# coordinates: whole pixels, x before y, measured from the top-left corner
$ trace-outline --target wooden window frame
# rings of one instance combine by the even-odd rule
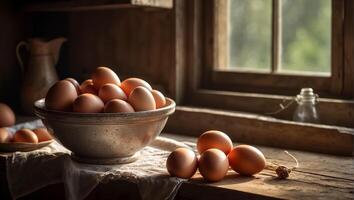
[[[324,77],[314,77],[308,76],[295,78],[293,75],[279,75],[277,82],[272,82],[274,75],[258,74],[253,74],[245,72],[231,72],[213,71],[213,65],[209,63],[226,62],[224,61],[216,61],[214,56],[207,56],[212,54],[211,48],[216,48],[211,44],[216,44],[210,34],[212,27],[210,27],[211,16],[205,15],[205,10],[213,8],[210,6],[213,0],[189,0],[185,2],[185,11],[180,9],[179,16],[186,16],[177,21],[183,21],[183,26],[179,26],[182,32],[176,40],[181,48],[176,49],[176,55],[183,55],[183,61],[177,62],[179,71],[176,76],[179,81],[175,84],[176,96],[177,103],[189,106],[193,106],[213,108],[240,112],[249,112],[262,115],[279,109],[279,104],[285,100],[290,101],[299,91],[300,86],[295,83],[302,83],[318,81],[317,85],[329,92],[337,91],[337,94],[331,92],[329,99],[321,90],[320,97],[320,108],[321,124],[349,127],[354,128],[354,103],[353,99],[354,89],[354,6],[354,2],[350,0],[334,0],[333,4],[336,9],[342,15],[336,17],[333,21],[342,21],[336,27],[343,31],[338,31],[336,36],[340,42],[337,44],[332,41],[332,47],[336,45],[338,50],[332,52],[337,59],[332,59],[332,63],[337,66],[344,66],[337,72],[332,72],[338,74],[332,78]],[[251,80],[256,84],[264,84],[268,81],[270,86],[271,84],[282,85],[282,83],[291,83],[297,88],[295,89],[284,87],[254,87],[241,87],[241,82]],[[292,119],[293,108],[272,117],[288,120]],[[330,84],[334,79],[337,79],[337,85]],[[235,79],[233,75],[237,75],[239,79]],[[317,93],[319,88],[313,87]]]
[[[345,64],[346,59],[350,59],[351,64],[353,58],[345,57],[345,49],[346,41],[353,41],[353,36],[346,34],[346,27],[352,30],[353,19],[351,19],[353,3],[349,0],[332,0],[332,10],[331,67],[331,76],[318,74],[318,75],[275,73],[270,73],[243,71],[228,71],[219,66],[226,66],[227,62],[225,58],[220,58],[219,54],[225,54],[224,50],[219,51],[221,43],[225,44],[226,32],[223,28],[227,20],[222,16],[227,16],[227,14],[219,16],[218,12],[225,13],[225,5],[219,5],[220,1],[214,0],[205,0],[201,6],[202,23],[202,27],[204,35],[203,49],[205,50],[203,53],[203,69],[201,86],[206,89],[223,90],[242,92],[252,92],[270,94],[295,95],[302,87],[311,87],[323,97],[348,99],[353,97],[353,75],[343,72],[352,71],[352,66]],[[275,35],[272,33],[272,71],[275,71],[280,61],[278,54],[274,53],[279,47],[280,43],[276,39]],[[279,23],[273,23],[272,29],[275,34],[279,28]],[[279,9],[278,12],[272,12],[274,22],[279,14]],[[273,0],[273,8],[277,7],[279,0]],[[221,4],[226,4],[227,1],[221,1]]]

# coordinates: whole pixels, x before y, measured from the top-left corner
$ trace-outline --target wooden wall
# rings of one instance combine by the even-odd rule
[[[4,102],[10,105],[15,108],[17,108],[19,104],[19,92],[21,77],[21,73],[16,61],[15,48],[18,42],[25,37],[25,19],[23,14],[15,8],[13,4],[11,4],[10,0],[0,1],[0,102]]]
[[[69,47],[69,73],[80,79],[87,78],[92,71],[98,66],[103,65],[112,67],[118,73],[121,78],[133,76],[142,77],[153,84],[162,85],[167,90],[170,79],[171,69],[173,65],[173,30],[173,16],[171,10],[146,10],[142,12],[142,9],[121,9],[110,11],[101,11],[79,12],[70,14],[69,19],[69,39],[68,43]]]
[[[73,77],[81,81],[89,77],[94,68],[102,65],[109,66],[115,70],[122,79],[133,76],[144,78],[157,88],[163,91],[168,96],[174,95],[171,86],[175,74],[174,67],[174,45],[175,32],[174,25],[174,11],[166,9],[150,9],[136,8],[96,11],[71,12],[63,13],[23,13],[16,10],[16,5],[9,3],[11,1],[0,1],[0,8],[0,56],[0,102],[10,103],[12,107],[19,111],[19,92],[21,85],[21,76],[15,55],[16,44],[21,40],[31,37],[38,37],[53,38],[61,36],[67,37],[68,41],[63,45],[57,69],[60,78]]]

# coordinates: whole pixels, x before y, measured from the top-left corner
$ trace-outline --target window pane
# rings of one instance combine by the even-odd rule
[[[256,69],[271,70],[271,61],[271,14],[272,0],[230,0],[229,10],[230,8],[229,23],[229,63],[230,69]]]
[[[282,0],[282,62],[281,71],[297,71],[320,72],[330,72],[330,62],[331,22],[331,0]]]

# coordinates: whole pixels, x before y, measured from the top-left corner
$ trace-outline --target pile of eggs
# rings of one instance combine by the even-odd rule
[[[109,113],[125,113],[143,111],[154,110],[165,106],[166,100],[163,94],[157,90],[152,89],[149,83],[140,78],[128,78],[122,82],[114,71],[106,67],[97,67],[93,73],[90,79],[85,80],[80,86],[75,79],[69,78],[59,81],[50,88],[45,99],[45,105],[47,109],[59,111],[83,113],[98,113],[102,112]]]
[[[52,137],[49,133],[46,128],[38,128],[33,130],[27,129],[21,129],[12,134],[10,132],[6,127],[13,126],[15,123],[15,115],[11,108],[5,104],[1,103],[0,104],[0,143],[38,143],[50,140],[52,139]]]
[[[191,178],[196,172],[198,168],[200,173],[207,181],[218,181],[224,178],[228,171],[229,167],[230,167],[240,175],[251,176],[258,173],[264,169],[266,165],[266,161],[262,152],[253,146],[247,145],[239,145],[233,148],[233,144],[230,138],[223,132],[215,130],[204,132],[197,140],[197,149],[200,156],[197,156],[192,150],[185,148],[178,148],[171,153],[167,159],[166,163],[166,167],[170,175],[186,179]]]
[[[5,128],[0,128],[0,143],[30,143],[35,144],[51,140],[53,139],[51,135],[46,128],[37,128],[32,130],[30,129],[21,129],[12,134]]]

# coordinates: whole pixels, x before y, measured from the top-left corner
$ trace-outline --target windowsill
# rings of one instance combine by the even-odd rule
[[[212,109],[191,107],[182,106],[178,106],[175,113],[169,119],[165,130],[172,133],[197,137],[206,130],[215,129],[226,132],[236,142],[269,146],[287,149],[292,149],[329,154],[351,156],[353,155],[354,144],[354,129],[336,126],[302,123],[278,119],[264,116],[233,111],[228,111]]]
[[[294,99],[295,95],[291,96],[278,95],[254,93],[224,91],[203,89],[199,89],[188,94],[187,105],[217,109],[228,110],[238,112],[254,113],[264,117],[266,112],[268,113],[276,111],[280,109],[279,104],[283,104],[285,105]],[[354,128],[354,100],[345,100],[337,99],[319,98],[320,102],[316,106],[322,124],[327,125]],[[294,103],[286,109],[275,115],[272,116],[275,118],[290,121],[296,108],[296,103]]]

